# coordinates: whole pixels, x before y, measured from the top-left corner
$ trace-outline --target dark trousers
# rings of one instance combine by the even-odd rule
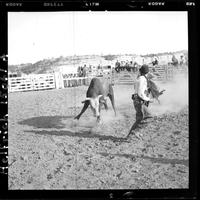
[[[138,122],[138,123],[142,121],[144,117],[150,116],[151,114],[148,108],[148,102],[143,102],[145,101],[141,100],[137,95],[133,100],[135,111],[136,109],[136,122]]]

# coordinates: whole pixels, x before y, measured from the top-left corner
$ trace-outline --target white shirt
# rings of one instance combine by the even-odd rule
[[[150,99],[147,95],[147,81],[145,77],[143,76],[139,76],[137,79],[135,86],[135,93],[138,94],[139,97],[146,101],[149,101]]]

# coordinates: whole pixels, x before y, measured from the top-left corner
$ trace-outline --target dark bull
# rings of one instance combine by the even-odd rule
[[[81,102],[85,104],[84,105],[81,111],[75,118],[75,119],[79,120],[79,119],[84,112],[85,112],[89,105],[90,105],[92,111],[95,117],[97,117],[97,120],[99,123],[100,119],[100,111],[103,104],[106,110],[108,109],[107,102],[105,98],[105,97],[109,97],[110,100],[114,111],[116,116],[115,102],[114,99],[114,92],[111,84],[104,80],[104,81],[97,78],[93,78],[90,83],[89,87],[86,94],[86,99]]]

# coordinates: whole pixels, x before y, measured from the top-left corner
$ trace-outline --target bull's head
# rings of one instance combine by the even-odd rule
[[[96,97],[85,97],[87,98],[83,101],[81,102],[84,103],[86,102],[84,101],[89,101],[90,103],[90,107],[95,117],[97,117],[97,119],[100,119],[100,109],[101,103],[103,103],[105,101],[104,98],[100,98],[104,95],[99,95]]]

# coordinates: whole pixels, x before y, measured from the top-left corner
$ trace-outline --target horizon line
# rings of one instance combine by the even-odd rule
[[[22,65],[31,64],[35,64],[41,61],[52,59],[56,59],[62,57],[64,58],[69,57],[76,57],[93,56],[104,56],[111,55],[115,56],[116,54],[116,56],[123,55],[130,55],[143,56],[147,56],[153,54],[153,55],[164,54],[171,53],[175,53],[183,51],[187,51],[188,53],[188,50],[187,49],[183,49],[181,50],[172,51],[168,51],[153,53],[140,54],[132,53],[111,53],[103,54],[105,53],[95,54],[81,54],[75,55],[77,54],[71,55],[61,55],[57,57],[46,57],[33,62],[23,62],[15,64],[9,64],[9,62],[8,62],[8,66],[15,65]],[[8,61],[9,61],[9,55],[8,57]]]

